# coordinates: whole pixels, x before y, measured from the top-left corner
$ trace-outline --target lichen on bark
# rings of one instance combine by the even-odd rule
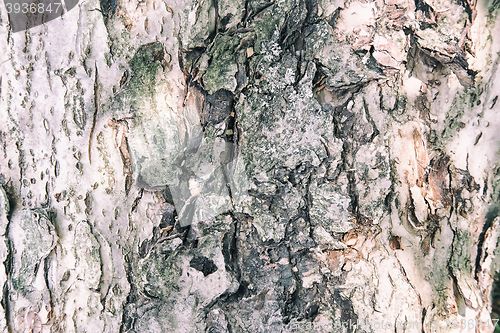
[[[203,0],[93,1],[83,2],[60,18],[21,33],[12,33],[7,25],[0,27],[0,48],[6,50],[0,63],[0,235],[5,239],[0,245],[0,283],[3,287],[0,315],[0,332],[443,332],[491,332],[498,313],[499,168],[498,163],[499,22],[497,1],[373,0]]]

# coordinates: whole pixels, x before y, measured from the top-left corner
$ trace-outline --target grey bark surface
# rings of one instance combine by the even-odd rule
[[[0,6],[0,174],[0,283],[1,287],[0,332],[427,332],[491,332],[499,311],[498,253],[500,177],[498,158],[500,122],[498,96],[500,90],[498,1],[470,0],[146,0],[142,1],[86,0],[60,18],[26,31],[11,33],[4,7]]]

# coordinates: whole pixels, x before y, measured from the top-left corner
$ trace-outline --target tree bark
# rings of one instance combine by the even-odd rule
[[[500,178],[498,159],[500,121],[497,95],[500,90],[498,1],[460,0],[163,0],[130,1],[84,0],[62,17],[25,31],[12,33],[2,6],[0,31],[0,185],[0,284],[3,288],[0,316],[0,332],[491,332],[500,313],[498,292],[500,288],[498,251]]]

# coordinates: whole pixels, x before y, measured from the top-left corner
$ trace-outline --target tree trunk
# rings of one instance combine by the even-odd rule
[[[0,326],[2,332],[491,332],[499,315],[498,251],[500,178],[498,155],[500,123],[498,96],[500,90],[498,1],[454,0],[151,0],[142,1],[84,0],[62,17],[14,34],[2,6],[0,33],[0,185],[0,229],[4,242],[0,243],[0,283],[3,287]]]

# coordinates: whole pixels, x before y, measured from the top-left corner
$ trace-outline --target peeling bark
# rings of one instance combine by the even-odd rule
[[[406,0],[175,0],[138,2],[84,1],[60,18],[15,34],[7,23],[0,26],[0,119],[0,245],[1,332],[492,332],[500,314],[498,253],[500,194],[498,147],[500,125],[498,95],[500,90],[498,1]],[[2,8],[0,22],[9,22]]]

